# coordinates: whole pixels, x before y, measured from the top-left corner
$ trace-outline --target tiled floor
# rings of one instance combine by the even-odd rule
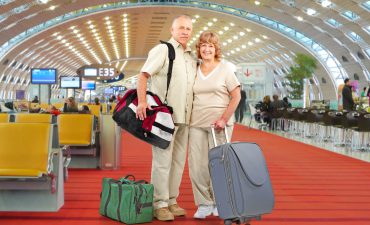
[[[370,162],[370,152],[368,149],[367,151],[361,150],[351,150],[350,146],[337,146],[330,142],[320,142],[312,138],[303,138],[299,136],[289,134],[288,132],[266,130],[266,132],[272,133],[291,139],[298,141],[315,146],[321,148],[334,152],[352,157],[361,160],[368,162]],[[248,117],[244,119],[243,124],[244,125],[248,126],[250,121],[248,115]],[[255,128],[258,128],[258,124],[252,121],[251,126]]]

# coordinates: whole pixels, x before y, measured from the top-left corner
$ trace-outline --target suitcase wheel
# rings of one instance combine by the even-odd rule
[[[224,224],[227,225],[232,225],[233,221],[234,222],[239,225],[240,224],[244,224],[245,222],[245,225],[250,225],[250,220],[246,218],[239,218],[241,219],[237,219],[231,220],[233,219],[228,219],[224,220]]]

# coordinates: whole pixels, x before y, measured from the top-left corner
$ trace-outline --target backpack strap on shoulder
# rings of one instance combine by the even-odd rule
[[[161,40],[159,41],[163,44],[166,44],[168,48],[168,52],[169,64],[167,74],[167,87],[165,97],[164,103],[167,104],[167,97],[169,86],[171,81],[173,65],[173,61],[174,61],[176,56],[175,51],[175,50],[172,44]]]

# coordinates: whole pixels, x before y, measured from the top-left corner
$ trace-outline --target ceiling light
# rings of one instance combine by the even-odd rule
[[[327,7],[331,5],[333,3],[331,1],[327,0],[323,0],[321,3],[321,4],[323,7]]]
[[[194,15],[196,16],[194,17],[198,19],[199,17],[199,15]]]
[[[228,44],[225,42],[222,43],[224,47],[225,46]]]
[[[234,23],[230,23],[230,26],[234,26]]]
[[[316,10],[311,8],[307,8],[306,11],[307,14],[311,16],[315,14],[316,14]]]
[[[49,0],[38,0],[36,1],[40,4],[44,4],[48,3]]]
[[[69,29],[73,30],[76,26],[71,26]]]
[[[93,22],[90,20],[86,23],[91,24]]]
[[[258,43],[261,41],[259,38],[255,38],[255,42]]]
[[[253,2],[256,4],[254,5],[258,5],[262,4],[258,1]]]
[[[208,27],[204,27],[203,29],[204,31],[208,30]]]
[[[243,32],[238,33],[241,35],[239,36],[244,36],[246,34]]]
[[[244,49],[246,48],[246,45],[244,45],[240,46]]]
[[[212,26],[214,24],[211,22],[206,23],[209,25],[207,26]]]
[[[88,26],[90,27],[88,28],[93,29],[94,27],[94,25],[92,24]]]
[[[109,17],[108,16],[103,19],[108,20],[109,20]]]
[[[265,35],[263,35],[261,36],[265,39],[267,39],[269,38]]]
[[[59,40],[63,39],[62,38],[62,36],[60,35],[56,38]]]
[[[125,18],[124,17],[123,22],[128,22],[128,20],[129,19]]]
[[[195,23],[196,21],[196,19],[192,19],[192,23]]]
[[[229,27],[225,26],[224,29],[225,31],[229,30]]]
[[[247,32],[251,32],[251,29],[247,28],[246,30]]]
[[[236,51],[240,51],[240,48],[236,48]]]
[[[217,22],[218,21],[217,18],[213,18],[213,22]]]
[[[127,14],[123,14],[123,17],[127,17],[128,15]]]
[[[225,32],[222,31],[217,32],[221,35]]]
[[[299,16],[297,18],[298,21],[303,21],[303,18]]]
[[[232,42],[232,39],[228,39],[227,42],[230,43]]]
[[[249,40],[248,45],[252,46],[253,44],[254,43],[250,41]]]
[[[105,23],[108,25],[112,24],[111,23],[109,20]]]
[[[57,6],[53,5],[49,7],[50,10],[54,10],[56,7]]]

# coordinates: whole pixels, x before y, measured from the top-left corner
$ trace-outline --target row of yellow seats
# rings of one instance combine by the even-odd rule
[[[90,105],[82,103],[79,104],[82,105],[88,105],[89,108],[92,114],[93,114],[99,118],[100,116],[100,112],[106,112],[107,110],[107,104],[95,105]],[[48,104],[40,103],[42,104],[35,103],[31,103],[30,108],[34,108],[39,107],[43,109],[43,110],[47,110],[49,107],[49,105]],[[55,106],[58,109],[62,109],[64,105],[64,103],[55,103],[51,105]],[[113,113],[113,111],[116,105],[116,103],[113,103],[110,107],[110,113]]]
[[[57,117],[57,121],[59,134],[59,144],[62,145],[87,146],[92,144],[95,142],[94,137],[95,128],[94,121],[94,115],[90,114],[62,114]],[[15,123],[42,123],[51,124],[53,116],[50,114],[36,114],[20,113],[15,115]],[[8,123],[10,114],[0,114],[0,123]]]

